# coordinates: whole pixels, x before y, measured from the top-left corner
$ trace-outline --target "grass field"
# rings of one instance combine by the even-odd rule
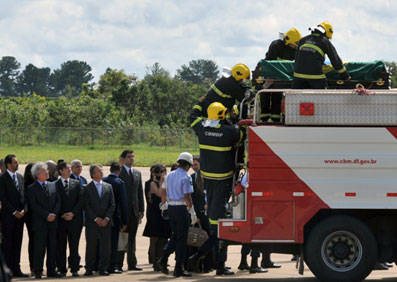
[[[62,159],[69,161],[75,159],[79,159],[85,164],[97,163],[107,165],[112,161],[117,161],[120,154],[124,149],[130,149],[134,150],[136,156],[135,161],[135,166],[150,166],[156,163],[160,163],[168,165],[174,163],[179,153],[189,149],[181,149],[178,147],[156,147],[143,144],[127,146],[105,146],[101,145],[87,146],[74,146],[47,144],[49,145],[33,146],[18,146],[6,145],[0,146],[0,157],[2,158],[7,154],[11,153],[16,155],[20,163],[25,163],[41,161],[45,161],[50,159],[55,161]],[[197,153],[198,150],[193,151],[189,150],[192,154]]]

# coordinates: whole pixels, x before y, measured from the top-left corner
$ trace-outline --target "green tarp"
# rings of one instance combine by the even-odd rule
[[[378,81],[379,79],[388,80],[388,74],[384,62],[380,61],[375,61],[373,62],[349,62],[344,64],[350,75],[353,81],[357,81],[370,82]],[[261,76],[267,79],[270,79],[286,81],[291,81],[293,78],[293,73],[294,61],[279,60],[281,61],[271,61],[261,60],[258,64],[258,68],[257,76]],[[334,70],[326,73],[328,80],[339,80],[340,78],[338,73]]]

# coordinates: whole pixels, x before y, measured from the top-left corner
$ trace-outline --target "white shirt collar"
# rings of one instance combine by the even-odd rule
[[[70,178],[65,179],[62,177],[60,177],[63,184],[66,180],[68,183]]]
[[[96,186],[101,185],[103,185],[101,184],[103,183],[101,179],[99,182],[98,182],[94,180],[93,181]]]
[[[15,173],[10,171],[10,170],[7,169],[7,171],[12,179],[15,174],[16,177],[16,171]]]
[[[126,165],[124,165],[124,169],[125,168],[127,172],[131,172],[132,175],[133,172],[133,167],[129,167]]]

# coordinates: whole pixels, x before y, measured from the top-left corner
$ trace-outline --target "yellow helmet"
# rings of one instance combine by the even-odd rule
[[[210,104],[207,109],[207,113],[208,119],[215,120],[224,120],[226,116],[227,109],[222,103],[216,102],[214,102]]]
[[[318,25],[318,27],[322,27],[324,29],[326,37],[330,39],[332,39],[333,33],[333,28],[330,22],[326,21],[323,22]]]
[[[244,64],[240,63],[239,63],[234,66],[233,67],[231,71],[232,76],[236,81],[240,81],[245,79],[249,79],[250,77],[250,70],[248,66]]]
[[[301,34],[298,29],[294,28],[290,28],[284,35],[284,41],[286,45],[290,44],[294,45],[298,45],[297,44],[302,37]]]

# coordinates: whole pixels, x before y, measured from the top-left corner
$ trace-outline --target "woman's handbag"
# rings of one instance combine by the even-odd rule
[[[201,247],[208,238],[208,235],[206,231],[202,229],[200,225],[197,226],[199,227],[191,226],[189,227],[188,234],[187,245],[193,247],[197,247],[197,248]]]

